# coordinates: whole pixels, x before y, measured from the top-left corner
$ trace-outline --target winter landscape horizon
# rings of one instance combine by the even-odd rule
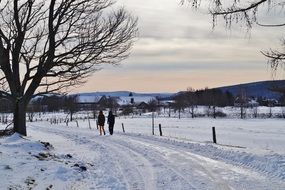
[[[143,0],[0,0],[0,190],[285,190],[285,52],[284,27],[285,0]]]
[[[91,116],[93,112],[80,111],[73,114],[73,121],[65,120],[70,115],[66,112],[42,112],[34,113],[33,120],[27,123],[27,136],[14,135],[0,138],[0,154],[1,158],[0,175],[2,182],[0,189],[113,189],[186,189],[203,189],[207,190],[230,189],[242,190],[261,189],[283,190],[285,186],[285,152],[284,145],[285,128],[284,119],[279,117],[283,113],[284,107],[258,107],[258,118],[254,117],[255,110],[247,107],[246,118],[240,119],[239,108],[228,107],[216,109],[228,116],[214,118],[206,116],[207,107],[200,106],[195,109],[196,117],[192,118],[188,110],[179,114],[172,109],[169,117],[169,110],[162,109],[158,112],[149,112],[126,115],[117,115],[113,135],[109,134],[107,124],[105,128],[107,134],[100,137],[95,118]],[[213,143],[212,127],[215,127],[217,143]],[[160,136],[159,125],[161,126],[162,136]],[[154,136],[152,132],[152,124],[154,128]],[[11,116],[6,114],[8,121]],[[108,115],[107,109],[103,114]],[[2,128],[7,127],[3,123]],[[269,118],[269,113],[273,114]]]
[[[50,189],[70,189],[83,190],[87,189],[152,190],[160,189],[211,190],[227,189],[232,190],[283,190],[285,186],[285,108],[283,104],[273,105],[258,105],[250,100],[248,105],[233,104],[224,106],[217,104],[206,105],[208,101],[192,104],[188,102],[180,103],[179,93],[174,94],[170,93],[164,94],[138,93],[126,91],[115,92],[79,93],[73,101],[61,99],[57,96],[50,96],[40,101],[38,99],[31,105],[27,115],[27,136],[22,136],[16,133],[10,136],[0,137],[0,178],[3,179],[0,189]],[[106,135],[101,136],[98,129],[98,111],[102,109],[107,119],[110,109],[115,115],[114,135],[109,135],[108,124],[105,125]],[[0,129],[5,129],[13,119],[12,114],[8,112],[1,112],[0,117]],[[159,98],[155,107],[150,106],[155,98]],[[194,100],[193,91],[189,94],[185,93],[185,99],[190,95]],[[108,102],[116,99],[116,104]],[[213,127],[215,128],[215,142],[214,140]],[[257,83],[264,85],[264,81]],[[67,104],[60,103],[65,100]]]

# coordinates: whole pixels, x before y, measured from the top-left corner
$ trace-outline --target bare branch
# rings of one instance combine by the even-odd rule
[[[224,20],[227,27],[231,29],[232,23],[236,24],[240,23],[245,25],[247,29],[251,29],[255,24],[265,27],[274,27],[272,28],[280,27],[284,27],[285,23],[281,21],[280,23],[276,23],[275,19],[271,19],[271,23],[266,24],[262,24],[259,20],[258,13],[266,14],[270,15],[269,13],[279,8],[280,10],[279,14],[280,18],[283,18],[284,12],[284,8],[285,2],[282,0],[252,0],[248,1],[242,0],[211,0],[209,1],[205,0],[206,2],[210,2],[210,9],[209,14],[212,15],[213,21],[213,28],[216,25],[218,17],[222,17]],[[265,51],[261,52],[264,56],[268,58],[268,61],[274,74],[280,67],[284,68],[285,64],[285,54],[284,49],[285,45],[285,41],[283,40],[282,44],[283,49],[279,51],[270,49],[269,51]],[[200,6],[200,0],[182,0],[181,3],[183,4],[187,1],[192,3],[192,6],[196,8]],[[260,7],[264,8],[263,4],[267,7],[267,11],[260,11]]]
[[[237,7],[236,4],[239,1],[234,1],[233,5],[229,8],[225,9],[221,9],[221,5],[222,5],[220,1],[216,1],[216,8],[213,8],[215,9],[210,11],[210,12],[213,16],[218,15],[225,15],[239,13],[243,13],[252,10],[256,8],[260,5],[264,3],[270,1],[268,0],[259,0],[259,1],[251,3],[250,5],[243,7]]]
[[[115,3],[110,0],[50,0],[46,1],[42,0],[25,0],[21,1],[13,0],[11,5],[9,0],[0,1],[0,55],[2,58],[0,61],[0,67],[3,72],[3,82],[8,85],[8,92],[16,99],[20,99],[26,102],[31,98],[34,93],[42,94],[48,92],[53,92],[84,83],[87,77],[99,69],[101,64],[117,64],[122,60],[128,57],[130,48],[137,33],[137,20],[130,15],[123,9],[119,9],[108,14],[102,13],[109,8]],[[20,67],[21,63],[25,67]]]

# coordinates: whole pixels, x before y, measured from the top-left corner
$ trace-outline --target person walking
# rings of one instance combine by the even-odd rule
[[[108,119],[107,122],[109,125],[109,131],[110,135],[113,135],[113,131],[115,122],[115,117],[112,112],[113,111],[109,111]]]
[[[104,125],[105,121],[105,117],[102,110],[101,112],[100,110],[98,117],[98,122],[100,133],[101,136],[103,131],[104,136],[105,134]]]

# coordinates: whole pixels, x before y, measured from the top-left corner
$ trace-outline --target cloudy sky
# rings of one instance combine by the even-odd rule
[[[120,66],[103,66],[103,69],[89,78],[86,84],[74,90],[78,92],[107,91],[126,90],[141,92],[175,92],[192,87],[196,89],[207,87],[215,87],[264,80],[272,80],[272,74],[265,58],[260,51],[278,47],[282,34],[281,29],[273,28],[255,27],[248,33],[244,27],[235,26],[230,30],[226,30],[223,22],[218,23],[218,27],[212,30],[211,18],[207,13],[207,9],[195,11],[188,5],[181,6],[178,0],[117,0],[117,6],[123,6],[134,15],[138,17],[139,37],[131,51],[131,55],[128,59],[123,61]]]

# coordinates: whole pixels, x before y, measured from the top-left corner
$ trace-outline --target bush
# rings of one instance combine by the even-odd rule
[[[216,117],[226,117],[227,115],[221,111],[217,111],[216,113]]]
[[[129,107],[124,107],[122,111],[122,115],[129,115],[134,112],[132,107],[131,107],[127,106]]]

